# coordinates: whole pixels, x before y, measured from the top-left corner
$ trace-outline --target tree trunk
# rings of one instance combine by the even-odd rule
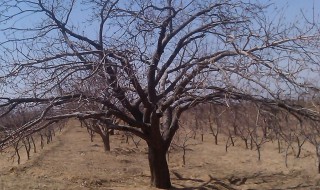
[[[318,156],[318,174],[320,174],[320,158]]]
[[[260,145],[256,145],[258,154],[258,159],[260,162],[261,158],[261,154],[260,147],[261,149]]]
[[[316,147],[316,152],[318,160],[318,174],[320,174],[320,144],[319,146],[317,142]]]
[[[233,147],[234,145],[235,147],[235,143],[232,135],[230,135],[230,139]]]
[[[247,138],[243,138],[243,140],[245,144],[246,149],[249,149],[248,144],[248,139]]]
[[[234,129],[234,133],[236,137],[238,134],[237,129],[237,125],[235,123],[233,126]]]
[[[109,133],[107,132],[103,134],[100,134],[101,137],[103,141],[105,153],[106,152],[110,151],[110,142]]]
[[[153,186],[157,188],[166,189],[170,188],[171,186],[170,175],[168,166],[166,158],[166,151],[161,148],[156,148],[149,146],[148,149],[148,154],[149,164],[151,175],[151,186]]]
[[[33,136],[31,136],[31,140],[33,145],[34,153],[38,152],[37,151],[35,142]]]

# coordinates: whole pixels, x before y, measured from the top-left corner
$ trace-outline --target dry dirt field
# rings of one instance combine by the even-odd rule
[[[112,152],[105,153],[99,138],[97,136],[94,142],[90,142],[90,138],[85,129],[80,127],[76,122],[72,122],[62,133],[56,135],[53,142],[32,156],[31,160],[27,161],[25,157],[22,158],[22,164],[18,165],[7,160],[8,154],[3,153],[0,158],[0,190],[39,189],[76,189],[91,189],[120,190],[133,189],[137,190],[144,189],[154,189],[149,186],[149,172],[145,145],[141,141],[137,149],[131,140],[127,145],[124,137],[120,135],[115,135],[111,137]],[[278,154],[276,143],[264,144],[262,152],[262,161],[257,161],[257,151],[245,150],[237,140],[235,147],[230,147],[228,153],[225,152],[224,138],[220,139],[220,145],[214,145],[212,136],[206,135],[202,144],[199,139],[190,141],[186,155],[186,165],[182,166],[182,150],[171,151],[169,162],[174,189],[183,189],[187,190],[200,189],[294,189],[320,189],[320,175],[317,174],[316,159],[311,146],[306,145],[302,153],[302,158],[295,158],[291,154],[288,159],[289,168],[284,167],[284,153]]]

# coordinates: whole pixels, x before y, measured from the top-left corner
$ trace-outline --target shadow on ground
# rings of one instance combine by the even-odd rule
[[[223,189],[232,190],[236,190],[235,188],[223,181],[213,177],[210,174],[209,177],[210,179],[206,181],[201,179],[187,178],[186,178],[182,176],[178,173],[176,172],[172,172],[179,182],[180,181],[191,181],[195,183],[201,183],[198,185],[193,187],[189,187],[185,185],[178,185],[183,187],[174,187],[170,189],[173,190],[214,190],[219,190]],[[235,181],[233,181],[232,181],[231,185],[234,182],[236,182],[237,184],[234,185],[242,185],[238,183],[242,181],[242,183],[247,179],[243,178],[243,179],[239,179]]]

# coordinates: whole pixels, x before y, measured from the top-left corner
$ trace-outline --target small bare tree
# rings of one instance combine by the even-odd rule
[[[175,149],[182,149],[182,163],[184,167],[186,164],[186,151],[191,150],[189,147],[194,144],[190,144],[189,142],[191,138],[192,139],[194,136],[194,130],[188,126],[181,126],[181,127],[177,133],[176,137],[174,139],[171,144],[174,148]],[[180,123],[182,122],[178,122],[181,124],[179,125],[184,125]]]
[[[209,127],[212,135],[214,136],[215,144],[218,145],[218,136],[222,127],[222,115],[225,110],[224,110],[220,112],[217,107],[213,106],[214,105],[209,104],[209,108],[208,117]]]
[[[92,120],[79,120],[90,130],[88,131],[92,131],[96,133],[101,137],[102,141],[103,141],[104,149],[106,152],[110,151],[110,134],[111,130],[107,128],[109,127],[104,125],[105,124],[100,124],[98,120],[90,119]],[[91,135],[91,140],[93,134],[89,134]]]

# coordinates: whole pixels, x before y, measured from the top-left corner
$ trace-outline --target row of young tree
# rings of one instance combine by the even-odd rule
[[[0,105],[2,118],[22,106],[35,106],[39,111],[36,117],[14,130],[0,140],[1,149],[8,147],[33,134],[63,119],[78,118],[87,126],[91,125],[89,121],[97,121],[112,130],[126,131],[143,139],[148,144],[148,157],[151,175],[151,185],[160,188],[171,188],[170,174],[166,158],[166,154],[178,129],[182,114],[193,107],[207,102],[228,108],[234,104],[245,110],[247,105],[256,105],[255,114],[248,110],[247,114],[256,115],[255,119],[246,121],[251,126],[249,132],[242,123],[240,116],[235,115],[234,126],[237,130],[230,130],[230,143],[234,133],[247,135],[260,146],[262,141],[256,128],[266,129],[265,134],[269,136],[269,128],[280,131],[292,129],[279,128],[286,121],[274,119],[276,114],[289,114],[288,118],[303,118],[309,125],[302,125],[305,133],[314,134],[316,124],[320,119],[318,109],[295,100],[302,95],[309,99],[319,92],[319,85],[315,81],[319,81],[319,27],[316,16],[302,15],[299,20],[289,23],[285,17],[281,17],[281,10],[265,3],[235,0],[73,0],[66,1],[56,0],[18,1],[2,0],[0,8],[0,80]],[[208,122],[215,122],[222,126],[225,121],[219,121],[220,112]],[[271,120],[270,127],[262,127],[264,119]],[[107,133],[92,125],[91,130]]]
[[[34,131],[28,135],[24,136],[17,136],[18,140],[14,143],[6,153],[9,155],[8,159],[11,159],[14,163],[15,159],[18,164],[22,163],[21,162],[21,154],[25,153],[28,160],[31,158],[32,153],[37,153],[38,149],[38,142],[41,149],[43,149],[45,145],[53,141],[53,137],[56,135],[56,131],[61,132],[65,125],[67,121],[62,121],[50,122],[50,124],[44,125],[39,125],[35,126]],[[0,140],[5,139],[21,127],[36,118],[40,111],[29,108],[22,107],[14,111],[9,114],[7,114],[0,119]]]
[[[300,158],[302,153],[303,145],[307,142],[314,146],[314,153],[318,158],[318,171],[320,174],[319,139],[320,139],[319,122],[307,119],[302,116],[289,113],[285,111],[274,110],[263,106],[246,102],[232,105],[228,107],[209,104],[197,107],[187,114],[187,116],[182,118],[185,122],[182,124],[192,130],[193,138],[198,134],[201,135],[201,139],[203,142],[203,136],[210,133],[214,140],[214,144],[218,145],[220,139],[227,139],[219,143],[225,143],[225,149],[227,153],[229,146],[235,146],[235,143],[241,144],[245,149],[256,150],[258,159],[259,161],[261,158],[261,150],[264,144],[271,142],[277,144],[278,153],[285,153],[285,163],[288,167],[287,160],[288,154],[292,151],[296,158]],[[316,106],[316,104],[309,101],[312,106]]]
[[[182,163],[186,166],[186,155],[191,146],[190,142],[198,136],[199,140],[204,141],[204,136],[208,137],[208,133],[213,136],[213,141],[215,145],[225,143],[225,151],[227,152],[229,147],[239,143],[246,149],[257,151],[259,161],[261,158],[261,150],[264,144],[270,142],[277,143],[278,152],[285,154],[285,163],[288,168],[287,158],[291,149],[295,157],[300,158],[302,151],[303,145],[308,142],[315,146],[315,153],[318,157],[318,172],[320,173],[319,137],[320,135],[317,122],[306,120],[302,117],[277,110],[271,110],[262,106],[246,102],[240,102],[235,104],[229,104],[229,106],[208,104],[201,104],[185,113],[180,119],[179,123],[180,128],[172,142],[167,153],[167,158],[169,161],[170,153],[178,149],[182,150]],[[37,153],[37,147],[36,142],[39,141],[42,150],[45,144],[49,144],[55,135],[55,130],[61,131],[65,124],[65,121],[60,121],[48,128],[39,128],[38,132],[28,136],[24,137],[12,145],[9,158],[20,163],[21,159],[21,151],[25,152],[29,161],[31,152]],[[23,108],[9,114],[1,118],[1,135],[0,140],[29,121],[36,117],[39,111]],[[114,135],[114,130],[95,119],[84,120],[80,119],[81,126],[86,128],[93,143],[94,136],[98,136],[98,140],[102,140],[106,152],[110,151],[110,135]],[[136,140],[131,133],[121,133],[121,135],[126,137],[126,143],[133,142],[138,149],[141,140]],[[316,103],[309,101],[312,106],[316,106]]]
[[[261,160],[261,149],[264,143],[271,142],[276,142],[278,146],[278,153],[285,151],[285,162],[287,167],[287,161],[288,151],[292,149],[296,158],[300,158],[303,145],[308,142],[314,145],[316,155],[318,155],[318,150],[319,146],[318,141],[320,135],[315,122],[309,122],[301,117],[296,116],[286,112],[272,112],[257,105],[253,104],[247,103],[240,103],[227,107],[222,105],[202,104],[192,109],[183,115],[179,122],[180,128],[169,149],[183,149],[183,166],[186,162],[186,151],[190,145],[188,141],[191,139],[196,139],[196,136],[200,136],[201,141],[204,141],[204,136],[212,135],[214,140],[214,144],[218,145],[220,139],[227,137],[227,140],[219,143],[225,143],[225,149],[227,153],[229,146],[235,146],[236,141],[242,144],[245,149],[256,150],[258,154],[258,160]],[[21,148],[26,151],[27,158],[30,159],[31,148],[35,154],[37,150],[35,139],[40,141],[40,146],[42,150],[45,143],[49,144],[55,134],[55,129],[61,131],[65,124],[65,121],[60,121],[48,128],[39,128],[37,133],[23,138],[13,145],[14,154],[10,157],[14,160],[15,156],[19,165],[20,162],[20,152]],[[0,140],[4,138],[14,130],[16,130],[37,116],[37,111],[23,108],[9,114],[1,119],[1,135]],[[95,119],[85,120],[80,119],[81,126],[86,128],[92,142],[94,141],[94,137],[98,135],[98,140],[102,140],[106,152],[111,150],[110,135],[114,135],[114,129],[110,129],[108,126]],[[136,140],[131,133],[122,133],[121,135],[126,137],[126,143],[129,143],[129,138],[134,144],[138,148],[140,140]]]

